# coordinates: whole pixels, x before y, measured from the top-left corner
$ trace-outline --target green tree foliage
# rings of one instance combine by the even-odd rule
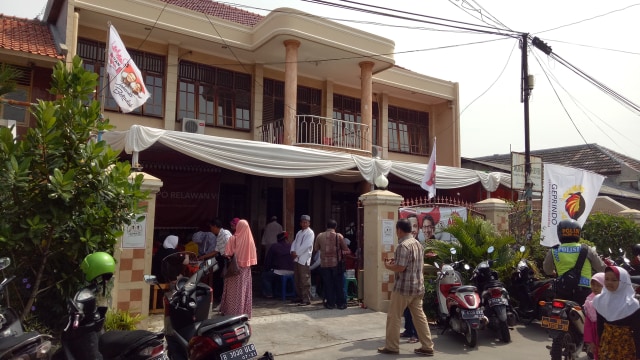
[[[450,251],[451,247],[456,249],[455,260],[459,260],[464,259],[466,263],[473,267],[488,257],[496,261],[493,267],[499,272],[502,279],[503,273],[509,267],[515,265],[514,249],[515,239],[511,236],[499,233],[491,223],[479,217],[469,216],[466,221],[459,217],[454,218],[453,222],[445,230],[450,233],[458,240],[458,244],[438,241],[434,241],[430,247],[437,255],[440,260],[446,263],[450,261],[451,255]],[[491,245],[495,248],[494,252],[490,256],[486,252]]]
[[[623,216],[613,215],[602,213],[594,213],[589,216],[583,227],[582,237],[593,243],[600,254],[608,255],[609,248],[613,251],[614,256],[618,255],[618,249],[622,249],[629,254],[631,253],[631,246],[640,242],[640,226],[630,219]]]
[[[74,294],[84,280],[79,269],[79,264],[86,255],[95,251],[113,252],[114,245],[123,232],[123,225],[129,223],[141,210],[137,205],[149,195],[141,190],[142,175],[132,175],[129,163],[118,161],[118,154],[103,141],[96,139],[99,132],[111,128],[108,121],[101,118],[100,103],[93,99],[98,77],[95,73],[84,70],[80,58],[76,57],[69,69],[61,61],[56,65],[52,74],[51,93],[57,97],[55,101],[40,101],[30,109],[37,123],[21,140],[15,141],[7,127],[0,130],[0,248],[18,266],[9,268],[17,275],[13,295],[22,306],[21,318],[29,319],[35,316],[37,320],[53,329],[59,329],[65,322],[66,298]]]
[[[0,97],[6,94],[15,91],[16,83],[15,79],[22,73],[20,71],[6,64],[2,64],[0,67]]]

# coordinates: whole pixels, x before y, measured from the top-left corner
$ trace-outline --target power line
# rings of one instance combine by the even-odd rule
[[[631,142],[634,142],[622,133],[605,121],[579,101],[566,89],[554,75],[551,71],[548,66],[543,66],[536,52],[532,52],[538,63],[541,66],[542,70],[550,76],[570,98],[573,102],[582,112],[593,125],[597,127],[599,131],[611,140],[616,145],[621,146],[617,142],[606,133],[587,113],[587,111],[589,112],[598,119],[605,125],[624,138]],[[545,68],[547,69],[545,72]]]
[[[506,69],[508,65],[515,48],[518,43],[519,42],[515,41],[513,46],[506,62],[505,65],[499,74],[497,78],[493,81],[489,87],[473,100],[460,112],[460,116],[463,116],[462,115],[466,109],[470,106],[477,100],[487,93],[497,82],[501,77]]]
[[[447,27],[478,32],[481,33],[492,34],[504,36],[506,35],[503,33],[494,31],[478,29],[455,25],[439,23],[434,21],[422,20],[405,16],[395,15],[378,11],[365,9],[347,5],[342,5],[323,0],[300,0],[302,1],[339,8],[377,15],[399,19],[412,21]],[[452,20],[434,17],[387,8],[364,4],[346,0],[339,0],[345,2],[368,6],[373,8],[396,12],[404,14],[408,14],[415,16],[461,24],[483,28],[495,29],[495,27],[473,24]],[[516,33],[513,30],[509,32]],[[505,29],[504,31],[510,31]]]
[[[576,130],[585,143],[585,144],[589,144],[588,143],[576,125],[573,119],[569,113],[563,102],[552,83],[548,75],[540,63],[537,56],[533,56],[538,62],[546,77],[557,98],[565,112],[568,117]]]
[[[564,43],[566,44],[578,46],[591,48],[595,49],[604,50],[623,53],[634,55],[640,55],[640,53],[623,50],[609,48],[593,46],[591,45],[581,44],[577,43],[558,40],[549,39],[547,38],[543,38],[547,41],[551,42]]]
[[[611,14],[617,12],[623,11],[632,7],[634,7],[640,5],[640,3],[636,3],[622,8],[610,11],[609,12],[594,16],[593,17],[581,20],[567,24],[559,26],[545,30],[536,32],[538,34],[551,31],[570,26],[578,24],[595,19]]]

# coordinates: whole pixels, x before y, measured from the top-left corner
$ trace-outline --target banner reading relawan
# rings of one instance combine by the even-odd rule
[[[108,53],[108,61],[107,70],[109,78],[109,85],[112,96],[124,113],[130,112],[143,105],[150,96],[144,84],[140,71],[129,55],[115,28],[110,24],[110,29]]]
[[[563,219],[573,219],[583,226],[592,208],[605,177],[585,170],[544,163],[544,186],[542,200],[541,245],[551,247],[559,244],[557,233],[557,224]]]

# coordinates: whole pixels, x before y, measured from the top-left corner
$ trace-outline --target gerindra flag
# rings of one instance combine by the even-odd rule
[[[557,234],[557,224],[561,221],[567,219],[573,219],[583,226],[592,208],[605,177],[585,170],[544,163],[544,187],[542,197],[542,204],[541,245],[551,247],[560,243]]]
[[[144,84],[140,71],[131,58],[126,49],[115,28],[110,24],[110,31],[108,53],[108,61],[107,70],[109,77],[109,85],[111,93],[113,97],[123,112],[128,113],[143,105],[150,96]]]
[[[436,141],[434,137],[434,142],[433,147],[425,173],[421,182],[421,186],[424,190],[428,191],[428,199],[433,198],[436,194]]]

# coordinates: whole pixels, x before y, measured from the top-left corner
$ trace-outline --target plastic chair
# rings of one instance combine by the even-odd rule
[[[296,295],[294,279],[294,275],[292,274],[287,274],[285,275],[277,275],[280,277],[281,281],[281,286],[282,300],[285,301],[287,297],[295,297]],[[290,284],[290,287],[287,285]],[[287,289],[291,288],[291,290]]]

